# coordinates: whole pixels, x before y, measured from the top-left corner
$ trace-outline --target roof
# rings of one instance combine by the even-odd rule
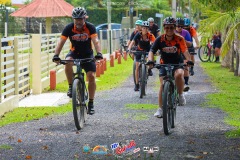
[[[11,14],[11,16],[18,17],[58,17],[71,17],[73,6],[63,0],[33,0],[32,2],[16,11]]]

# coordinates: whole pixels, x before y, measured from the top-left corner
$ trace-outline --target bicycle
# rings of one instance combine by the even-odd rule
[[[160,69],[163,67],[165,68],[166,72],[166,74],[163,79],[164,80],[163,83],[162,100],[163,104],[162,103],[163,115],[163,127],[165,135],[169,135],[171,131],[172,130],[170,129],[175,127],[176,111],[177,106],[179,103],[178,93],[177,88],[175,84],[175,80],[173,75],[173,71],[174,67],[178,67],[187,66],[183,63],[179,64],[156,64],[152,67],[155,68]]]
[[[77,68],[76,67],[76,72],[73,73],[72,93],[72,104],[73,114],[75,125],[78,130],[82,129],[86,120],[86,117],[88,113],[88,108],[86,104],[86,102],[88,99],[88,90],[87,90],[84,78],[84,73],[82,69],[81,64],[90,62],[96,60],[93,58],[86,58],[84,59],[65,60],[60,60],[60,64],[64,64],[64,65],[70,62],[74,62],[73,63]]]
[[[121,54],[123,58],[124,56],[124,51],[127,51],[128,46],[127,45],[127,41],[125,40],[124,39],[125,36],[127,36],[127,34],[125,34],[115,39],[119,39],[119,48],[120,46],[119,51]]]
[[[138,77],[140,78],[138,78],[140,90],[139,89],[140,98],[144,98],[142,97],[146,95],[147,82],[148,78],[148,77],[146,61],[146,59],[148,52],[144,51],[133,51],[132,49],[131,54],[132,52],[135,56],[140,55],[141,55],[141,60],[138,67],[139,68]],[[133,65],[133,71],[134,75],[133,73],[135,83],[136,83],[135,74],[136,66],[137,68],[136,64],[134,63],[135,65]]]
[[[212,41],[208,41],[208,43],[204,46],[200,46],[199,51],[198,49],[198,53],[199,59],[203,62],[209,62],[207,61],[213,62],[215,59],[214,51],[213,47],[213,43]]]

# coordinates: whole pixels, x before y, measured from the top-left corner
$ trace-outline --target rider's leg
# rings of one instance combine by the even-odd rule
[[[184,85],[184,80],[183,76],[184,78],[184,73],[183,69],[177,69],[175,72],[174,76],[175,78],[175,84],[176,84],[179,96],[179,105],[182,106],[186,104],[186,100],[183,93]]]
[[[187,85],[189,85],[188,80],[189,82],[189,67],[185,66],[184,69],[184,82],[185,86],[183,90],[183,91],[187,92],[189,90],[189,86]]]
[[[159,76],[160,84],[158,96],[158,101],[159,107],[155,113],[154,116],[160,118],[162,117],[162,98],[163,84],[163,76],[161,76],[160,78]]]
[[[134,89],[135,91],[139,91],[139,63],[136,59],[136,63],[135,61],[136,65],[135,70],[135,76],[136,84]]]
[[[219,62],[220,58],[219,60],[220,52],[220,48],[217,47],[216,46],[214,50],[216,59],[215,62]]]
[[[70,62],[69,63],[65,65],[65,73],[69,86],[69,88],[67,94],[71,99],[72,95],[72,88],[73,74],[73,64],[74,63]],[[66,57],[66,60],[73,60],[73,58],[71,57]]]
[[[88,73],[87,71],[88,85],[89,99],[90,100],[94,100],[95,93],[96,89],[95,74],[95,72],[89,71]]]

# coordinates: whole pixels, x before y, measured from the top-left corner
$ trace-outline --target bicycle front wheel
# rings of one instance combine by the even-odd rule
[[[214,62],[215,60],[215,53],[214,55],[215,51],[212,47],[210,51],[211,53],[209,56],[209,60],[210,62]]]
[[[139,66],[139,83],[140,91],[139,89],[140,98],[144,98],[143,97],[145,93],[145,81],[146,69],[145,65],[141,64]]]
[[[211,54],[209,49],[207,45],[205,46],[201,46],[198,51],[198,54],[199,58],[202,62],[206,62],[209,61],[209,57]]]
[[[133,69],[133,75],[134,85],[136,85],[136,79],[135,75],[136,67],[136,60],[134,58]]]
[[[170,133],[170,131],[172,127],[172,123],[173,119],[171,118],[175,117],[171,114],[173,114],[172,109],[172,90],[170,84],[170,82],[166,81],[164,84],[163,92],[162,94],[163,110],[163,127],[165,135],[169,135]]]
[[[78,130],[82,129],[84,124],[85,119],[84,117],[85,107],[82,102],[84,101],[84,89],[80,80],[78,79],[74,79],[72,89],[72,100],[73,114],[75,125]]]

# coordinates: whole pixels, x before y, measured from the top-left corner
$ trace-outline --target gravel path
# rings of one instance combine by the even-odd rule
[[[127,140],[133,140],[135,143],[135,148],[140,148],[140,151],[136,153],[129,149],[121,154],[122,158],[117,159],[148,159],[165,160],[198,159],[221,160],[240,160],[240,138],[235,138],[229,139],[225,137],[225,133],[233,128],[224,123],[224,118],[225,114],[219,109],[209,108],[205,106],[200,106],[205,99],[206,94],[216,91],[210,83],[207,76],[203,72],[201,68],[196,65],[195,70],[196,75],[190,78],[190,85],[191,89],[186,95],[187,105],[182,107],[177,107],[177,118],[176,127],[169,136],[165,136],[162,129],[162,119],[155,118],[153,115],[156,109],[152,110],[134,110],[126,109],[125,105],[132,103],[138,104],[143,103],[157,104],[157,70],[154,70],[154,76],[150,78],[147,91],[147,96],[142,99],[138,97],[138,93],[133,91],[133,84],[131,76],[122,86],[112,90],[97,93],[96,98],[96,114],[92,116],[88,116],[86,124],[83,129],[78,132],[75,128],[72,113],[67,113],[63,115],[56,115],[45,118],[24,123],[13,124],[0,128],[0,159],[7,160],[32,159],[47,160],[63,160],[78,159],[82,160],[103,159],[116,159],[111,150],[111,144],[116,143],[128,144]],[[98,145],[107,145],[109,155],[91,154],[83,153],[83,147],[88,145],[92,148]],[[150,154],[143,151],[147,147],[158,147],[154,153]],[[128,158],[130,153],[132,158]]]

